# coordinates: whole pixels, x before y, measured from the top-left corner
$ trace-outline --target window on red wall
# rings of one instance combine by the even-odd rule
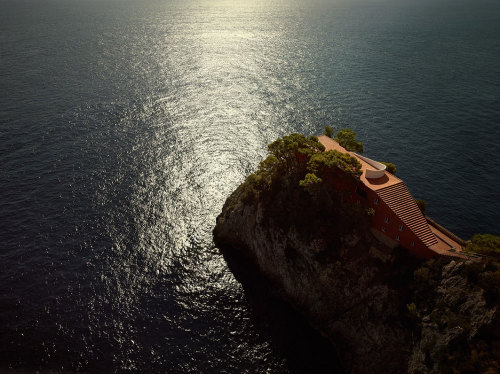
[[[415,242],[413,241],[409,244],[413,247],[415,246]]]
[[[381,230],[382,232],[386,232],[386,231],[385,227],[382,227]]]
[[[399,231],[403,231],[403,225],[401,225],[403,224],[399,225]]]
[[[376,205],[378,205],[379,201],[379,199],[377,198],[375,198],[374,203]]]
[[[389,223],[389,217],[386,216],[384,221],[386,222],[384,223]]]
[[[396,237],[397,242],[398,241],[400,241],[400,237],[398,234]]]

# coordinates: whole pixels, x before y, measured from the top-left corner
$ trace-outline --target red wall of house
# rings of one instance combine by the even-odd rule
[[[376,192],[368,188],[361,182],[354,183],[350,178],[334,178],[333,183],[337,190],[349,192],[351,202],[355,203],[359,201],[363,206],[374,209],[375,213],[372,219],[372,227],[394,241],[399,242],[401,246],[424,258],[431,258],[436,256],[436,253],[430,250],[418,237],[411,229],[404,224],[401,220],[383,200],[378,196]],[[399,225],[403,225],[401,231]]]
[[[373,227],[374,228],[386,236],[400,243],[404,247],[422,257],[427,258],[432,258],[437,254],[430,250],[409,227],[405,225],[402,221],[376,193],[375,191],[367,190],[367,205],[375,210],[375,214],[372,219]]]

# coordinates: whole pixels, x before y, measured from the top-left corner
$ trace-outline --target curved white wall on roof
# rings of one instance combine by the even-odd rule
[[[368,167],[365,171],[365,174],[366,178],[370,179],[374,179],[382,177],[385,175],[386,165],[382,164],[381,163],[360,155],[356,153],[354,153],[357,157],[364,161],[374,168],[375,169],[368,169]]]

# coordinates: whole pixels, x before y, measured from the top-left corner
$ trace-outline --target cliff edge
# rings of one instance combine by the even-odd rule
[[[311,325],[329,339],[338,352],[347,373],[410,373],[473,372],[496,373],[500,368],[498,361],[499,353],[498,292],[486,284],[498,272],[494,261],[470,262],[443,260],[424,261],[401,247],[392,249],[377,240],[370,228],[370,211],[349,199],[346,186],[355,185],[359,179],[359,168],[354,158],[331,151],[326,153],[316,138],[293,134],[269,145],[270,156],[260,164],[257,172],[251,175],[229,196],[217,221],[214,231],[215,244],[223,251],[238,251],[255,264],[265,277],[269,279],[282,298],[307,318]]]

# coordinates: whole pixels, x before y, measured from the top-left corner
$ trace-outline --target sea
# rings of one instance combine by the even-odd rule
[[[213,242],[212,231],[226,198],[266,155],[268,143],[288,133],[321,134],[325,125],[356,130],[369,158],[396,163],[398,173],[415,197],[427,200],[427,214],[465,240],[477,233],[500,234],[500,1],[489,0],[0,0],[0,373],[343,373],[334,348],[274,296],[271,285],[255,286],[233,272]]]

